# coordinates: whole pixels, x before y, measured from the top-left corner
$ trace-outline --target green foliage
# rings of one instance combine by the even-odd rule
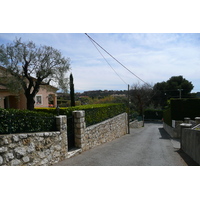
[[[71,106],[75,106],[75,98],[74,89],[73,76],[74,75],[70,74],[70,96],[71,102]]]
[[[181,76],[172,76],[170,79],[165,82],[156,83],[153,88],[154,94],[153,99],[152,97],[155,106],[160,105],[164,108],[166,106],[167,102],[168,99],[173,98],[179,98],[180,94],[180,88],[181,90],[181,97],[183,98],[187,98],[191,97],[191,95],[190,93],[194,87],[193,84]]]
[[[188,95],[190,93],[194,86],[193,86],[191,82],[190,82],[184,78],[182,77],[184,76],[174,76],[170,78],[166,83],[167,83],[166,88],[168,91],[169,89],[169,94],[171,94],[171,96],[177,96],[175,95],[179,96],[179,92],[178,89],[183,89],[182,93],[182,97],[184,97]]]
[[[129,115],[129,119],[130,121],[134,121],[134,120],[138,119],[139,113],[136,111],[132,109],[130,109]]]
[[[189,118],[193,119],[200,116],[200,99],[171,99],[170,103],[169,108],[167,108],[164,112],[164,122],[168,124],[169,125],[171,125],[171,120],[184,120],[185,117],[189,117]]]
[[[172,118],[176,120],[182,120],[186,117],[191,117],[189,118],[193,119],[200,116],[200,99],[175,99],[171,100],[171,110]]]
[[[34,132],[47,131],[51,131],[55,130],[55,119],[54,115],[46,113],[41,112],[37,112],[25,110],[9,109],[0,109],[0,133],[17,133]]]
[[[110,95],[111,96],[99,97],[92,98],[90,97],[86,97],[88,96],[84,97],[84,96],[79,98],[80,102],[81,100],[82,105],[91,104],[100,104],[115,103],[126,103],[127,101],[127,97],[120,96],[118,97],[114,97]]]
[[[0,134],[17,133],[34,132],[47,131],[51,131],[55,130],[55,115],[67,115],[68,117],[72,116],[72,112],[76,110],[85,110],[86,116],[86,124],[87,126],[98,123],[105,120],[113,117],[124,112],[126,112],[126,108],[124,104],[96,104],[92,105],[88,105],[72,107],[65,108],[61,108],[58,110],[55,108],[39,108],[34,111],[23,110],[11,109],[0,109]]]
[[[14,89],[13,85],[19,85],[16,87],[22,89],[27,99],[27,109],[32,110],[34,109],[35,97],[39,90],[41,85],[49,85],[50,81],[53,81],[57,83],[58,87],[65,91],[67,90],[68,79],[65,78],[64,75],[69,69],[70,63],[70,59],[63,57],[60,51],[49,46],[36,46],[32,41],[26,42],[22,42],[20,38],[7,45],[0,45],[0,63],[7,71],[7,77],[4,77],[8,80],[4,84],[9,88],[13,90]],[[12,75],[12,80],[10,79],[10,75]]]
[[[63,108],[59,108],[59,110],[58,110],[55,108],[48,108],[44,109],[38,108],[34,110],[39,111],[50,113],[55,115],[59,114],[60,115],[67,115],[68,117],[72,116],[72,112],[76,110],[85,110],[86,117],[86,124],[87,126],[98,123],[115,116],[124,112],[126,112],[126,106],[123,104],[116,104],[112,103],[114,104],[101,104],[85,105],[73,107]]]
[[[172,121],[171,112],[171,108],[170,107],[166,109],[163,111],[163,121],[170,126],[172,126]]]
[[[97,107],[89,108],[85,110],[86,114],[86,124],[87,126],[95,124],[101,122],[105,120],[113,117],[124,112],[125,112],[126,108],[124,104],[98,104],[102,106]]]
[[[163,110],[151,109],[146,109],[144,113],[145,117],[145,119],[157,119],[161,120],[163,117]]]

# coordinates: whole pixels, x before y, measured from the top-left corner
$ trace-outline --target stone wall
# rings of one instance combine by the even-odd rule
[[[198,124],[200,124],[200,117],[195,117],[195,120],[191,120],[190,118],[186,117],[185,116],[184,121],[178,120],[172,120],[172,127],[167,124],[164,121],[163,123],[163,127],[168,134],[173,138],[179,138],[181,137],[181,133],[182,129],[181,128],[181,124],[184,123],[188,124],[188,123],[192,125],[192,127],[193,127]]]
[[[130,126],[129,124],[130,128],[139,128],[143,127],[143,121],[133,120],[135,121],[130,122]]]
[[[180,124],[184,122],[182,121],[174,121],[174,127],[169,126],[169,125],[164,122],[163,123],[163,127],[166,132],[173,138],[180,138],[180,134],[181,128]]]
[[[85,112],[83,111],[75,111],[73,112],[75,124],[75,146],[81,148],[83,152],[84,151],[88,150],[94,147],[113,140],[127,134],[128,130],[128,126],[127,113],[124,113],[112,118],[95,125],[90,126],[86,128],[85,121]]]
[[[68,150],[67,135],[66,116],[57,116],[57,128],[61,131],[51,132],[29,133],[18,134],[0,135],[0,166],[28,166],[32,166],[51,165],[67,158]]]
[[[57,120],[57,127],[59,131],[51,132],[29,133],[0,135],[0,166],[45,166],[52,165],[58,162],[70,157],[70,152],[68,152],[67,129],[67,120],[66,116],[58,116],[56,122]],[[74,111],[73,114],[74,115],[75,147],[80,148],[80,152],[85,151],[94,147],[113,140],[122,136],[128,133],[128,122],[127,115],[128,114],[124,113],[112,118],[95,125],[86,128],[85,121],[85,111]]]
[[[200,132],[199,130],[195,130],[186,128],[185,127],[182,131],[181,146],[182,150],[187,154],[195,161],[200,165]]]

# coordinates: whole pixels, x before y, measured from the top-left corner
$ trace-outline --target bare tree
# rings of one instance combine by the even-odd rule
[[[130,93],[130,97],[131,101],[133,104],[134,109],[140,114],[138,115],[142,115],[144,114],[144,110],[148,105],[150,103],[149,99],[150,101],[152,94],[152,88],[150,84],[144,84],[142,85],[138,83],[137,84],[133,84],[131,87]]]
[[[16,83],[23,89],[27,100],[27,109],[32,110],[34,109],[34,105],[35,101],[34,99],[39,90],[41,85],[49,85],[51,80],[52,81],[57,84],[58,87],[62,89],[66,89],[67,79],[64,78],[64,74],[69,70],[70,63],[70,59],[62,56],[60,51],[53,48],[49,46],[41,46],[37,47],[32,41],[26,42],[22,42],[21,38],[16,40],[9,44],[0,46],[0,64],[7,69],[7,70],[12,76],[15,81],[16,82],[12,82],[12,85]],[[8,80],[7,85],[9,88],[10,83]]]

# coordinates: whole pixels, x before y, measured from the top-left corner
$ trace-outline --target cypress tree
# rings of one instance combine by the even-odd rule
[[[73,76],[71,72],[70,77],[70,94],[71,102],[71,106],[75,106],[75,100],[74,89]]]

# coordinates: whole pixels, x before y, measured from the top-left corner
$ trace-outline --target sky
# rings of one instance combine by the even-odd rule
[[[200,33],[134,33],[87,33],[91,37],[107,51],[126,67],[125,68],[118,63],[100,48],[94,45],[84,33],[0,33],[0,44],[12,43],[15,38],[21,38],[23,42],[32,41],[37,45],[47,45],[60,50],[63,56],[70,59],[70,70],[66,75],[67,78],[72,71],[74,78],[75,92],[81,92],[91,90],[126,90],[129,84],[130,86],[137,83],[144,84],[141,80],[152,85],[156,84],[158,82],[167,81],[170,77],[182,75],[186,79],[194,85],[193,93],[200,91]],[[136,76],[130,73],[126,68],[133,72]]]

